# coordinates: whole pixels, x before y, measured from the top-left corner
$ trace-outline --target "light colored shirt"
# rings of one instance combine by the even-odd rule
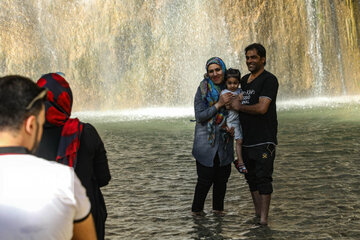
[[[81,221],[89,215],[91,206],[84,189],[72,168],[57,163],[44,160],[28,154],[5,154],[0,156],[0,239],[71,239],[73,234],[73,225],[74,221]]]

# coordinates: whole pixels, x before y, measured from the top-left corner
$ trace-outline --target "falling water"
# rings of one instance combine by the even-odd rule
[[[22,74],[37,80],[43,73],[54,71],[64,72],[72,87],[74,93],[76,110],[117,110],[150,107],[179,107],[192,105],[194,93],[204,73],[204,65],[207,59],[213,56],[221,56],[229,67],[238,67],[244,75],[247,71],[243,49],[252,42],[261,42],[267,49],[267,69],[275,74],[280,82],[279,100],[306,97],[352,95],[360,94],[360,66],[357,61],[360,57],[360,3],[356,1],[321,1],[311,0],[287,2],[258,0],[254,1],[176,0],[133,0],[111,1],[92,0],[84,1],[14,0],[0,0],[0,74]]]
[[[331,20],[334,27],[334,31],[335,47],[337,54],[336,52],[339,68],[339,76],[341,81],[342,89],[342,94],[345,95],[347,94],[347,91],[345,83],[344,75],[343,68],[344,70],[341,48],[340,49],[339,33],[338,29],[339,29],[337,22],[337,17],[336,8],[333,1],[330,2],[331,14]]]
[[[306,4],[307,16],[309,24],[309,30],[310,34],[309,43],[309,54],[311,58],[311,63],[315,82],[315,86],[313,90],[315,95],[322,95],[324,91],[324,71],[322,51],[320,44],[320,30],[318,26],[319,25],[318,20],[319,22],[316,6],[316,0],[306,0]]]
[[[105,144],[111,168],[112,180],[103,190],[108,211],[106,239],[359,239],[360,208],[359,193],[359,160],[360,98],[360,1],[310,0],[303,1],[267,0],[121,0],[115,1],[93,0],[0,0],[0,74],[22,74],[37,80],[43,72],[64,71],[74,91],[76,116],[95,125]],[[243,49],[251,42],[261,42],[267,49],[267,69],[277,76],[280,83],[278,107],[279,113],[279,141],[274,178],[275,191],[272,198],[269,228],[258,228],[254,226],[252,201],[244,178],[234,170],[229,181],[225,204],[227,215],[220,217],[211,214],[199,219],[190,217],[191,202],[196,181],[195,162],[191,155],[194,123],[189,121],[193,116],[193,96],[202,77],[206,60],[213,56],[221,56],[229,67],[239,67],[243,74],[247,72]],[[210,213],[211,199],[210,195],[206,203],[206,212]]]

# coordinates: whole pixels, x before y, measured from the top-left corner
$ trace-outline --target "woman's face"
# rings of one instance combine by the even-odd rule
[[[208,68],[208,73],[209,77],[213,82],[213,83],[218,85],[222,83],[224,79],[224,74],[222,69],[220,65],[214,64],[210,64]]]

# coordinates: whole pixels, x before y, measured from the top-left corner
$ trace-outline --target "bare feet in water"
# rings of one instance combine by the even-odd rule
[[[222,216],[225,215],[224,211],[215,210],[211,211],[213,212],[213,214]]]
[[[205,216],[206,215],[204,211],[199,211],[201,212],[191,212],[193,216]]]

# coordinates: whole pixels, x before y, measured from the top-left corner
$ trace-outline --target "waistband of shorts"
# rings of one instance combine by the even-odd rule
[[[266,145],[272,145],[276,146],[277,145],[273,142],[264,142],[266,143],[261,143],[250,145],[241,145],[244,147],[248,148],[261,146]]]

